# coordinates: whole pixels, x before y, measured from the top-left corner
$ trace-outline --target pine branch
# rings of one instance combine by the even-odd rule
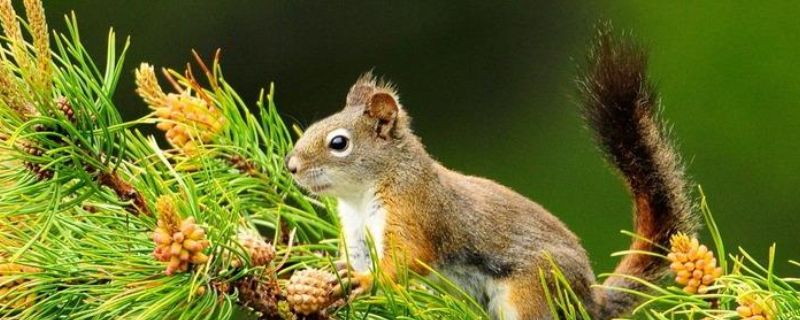
[[[274,104],[274,87],[262,94],[252,111],[222,76],[218,52],[208,65],[195,53],[196,65],[180,73],[166,68],[163,73],[173,92],[163,92],[153,68],[145,64],[137,70],[137,91],[154,112],[136,121],[124,122],[112,100],[121,74],[128,42],[118,48],[114,33],[110,32],[105,66],[98,66],[81,43],[75,15],[66,18],[68,32],[49,38],[40,0],[24,0],[28,21],[22,24],[9,0],[0,0],[0,22],[8,38],[0,40],[0,275],[0,318],[29,319],[230,319],[235,305],[253,308],[265,318],[326,318],[325,294],[315,297],[320,310],[305,317],[289,303],[287,287],[296,271],[312,268],[321,270],[301,274],[324,277],[334,268],[332,261],[340,249],[338,225],[331,199],[313,197],[300,190],[283,168],[283,158],[292,147],[292,137]],[[457,314],[466,319],[485,318],[470,299],[448,293],[454,289],[409,272],[400,287],[383,285],[378,295],[358,299],[343,308],[331,310],[330,317],[342,319],[372,315],[388,319],[408,314],[420,319],[436,319]],[[142,135],[136,126],[153,123],[164,132],[169,148],[162,148],[155,137]],[[27,43],[22,31],[28,31],[33,43]]]
[[[133,206],[130,211],[135,214],[151,215],[146,202],[142,194],[136,191],[130,184],[114,173],[103,172],[98,174],[98,178],[99,183],[110,188],[114,191],[121,201],[125,202],[132,201]]]

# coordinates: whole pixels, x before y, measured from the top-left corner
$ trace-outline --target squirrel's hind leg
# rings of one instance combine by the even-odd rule
[[[531,274],[527,275],[517,275],[502,279],[494,279],[487,281],[485,289],[488,299],[487,311],[495,320],[548,320],[553,318],[544,297],[541,286],[536,275]]]

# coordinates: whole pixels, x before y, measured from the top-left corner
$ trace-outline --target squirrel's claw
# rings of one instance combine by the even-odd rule
[[[345,268],[341,269],[338,269],[338,278],[344,280],[350,278],[350,274],[352,271],[352,270]],[[338,281],[334,280],[335,281],[338,283]],[[335,282],[334,284],[336,284]]]
[[[336,282],[331,292],[331,298],[334,302],[331,306],[338,307],[350,302],[357,297],[371,290],[373,281],[371,272],[363,272],[351,271],[346,269],[346,268],[338,271],[341,282]]]
[[[341,276],[342,276],[341,271],[343,270],[347,270],[349,269],[348,265],[347,260],[339,260],[334,262],[334,265],[337,271],[339,271],[340,275]]]

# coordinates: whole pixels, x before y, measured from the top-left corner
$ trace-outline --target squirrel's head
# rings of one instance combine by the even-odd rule
[[[286,166],[298,183],[314,193],[343,197],[363,192],[375,183],[400,161],[402,151],[407,142],[415,139],[409,127],[410,120],[401,107],[397,95],[392,86],[378,81],[369,73],[365,73],[351,88],[344,109],[310,126],[300,138],[286,158]]]

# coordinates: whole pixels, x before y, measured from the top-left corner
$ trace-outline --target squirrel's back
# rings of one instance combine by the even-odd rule
[[[567,226],[543,207],[509,188],[488,179],[465,175],[445,168],[437,164],[435,168],[438,176],[436,190],[447,200],[438,202],[453,207],[419,208],[419,210],[431,210],[428,214],[440,216],[441,230],[436,231],[449,239],[436,242],[443,246],[436,266],[464,288],[474,287],[476,280],[485,284],[472,294],[497,315],[499,307],[490,305],[493,285],[496,279],[504,279],[511,283],[509,287],[527,287],[526,291],[517,293],[519,300],[529,300],[527,308],[534,309],[523,314],[545,315],[548,311],[540,291],[541,285],[538,275],[538,269],[550,270],[551,259],[561,268],[578,296],[587,304],[592,304],[590,287],[595,280],[587,255],[578,238]]]

